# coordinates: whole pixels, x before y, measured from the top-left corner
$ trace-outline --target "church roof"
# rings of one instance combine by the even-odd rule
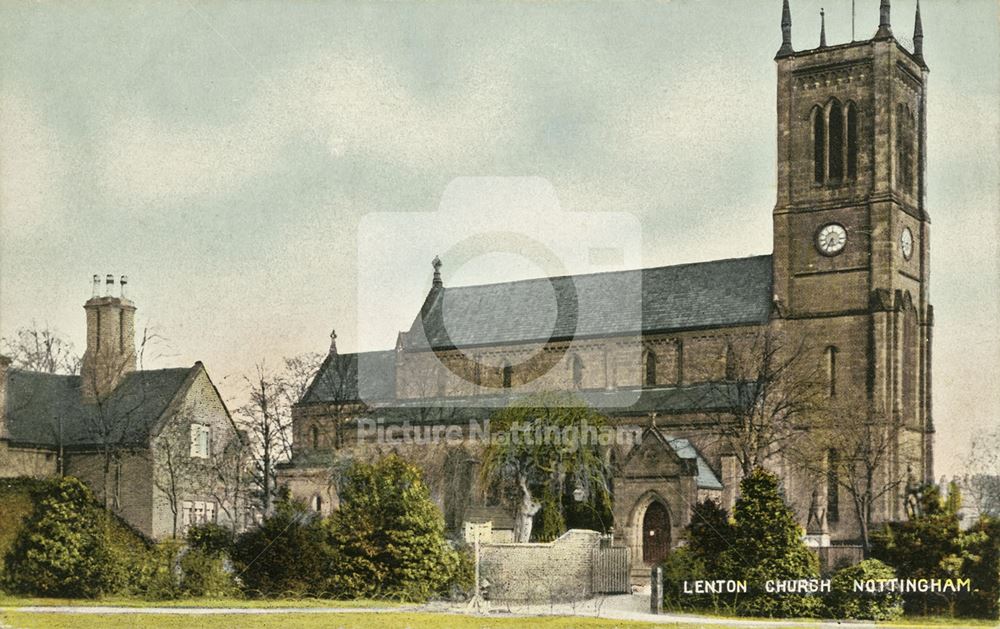
[[[115,443],[140,445],[146,442],[152,429],[175,397],[190,381],[196,371],[202,368],[199,362],[194,367],[137,371],[127,374],[117,388],[100,406],[83,402],[80,376],[57,375],[14,369],[8,371],[4,431],[0,437],[15,443],[45,446],[92,446],[107,440]]]
[[[772,290],[771,255],[623,271],[534,279],[482,285],[432,288],[424,306],[403,338],[405,349],[433,349],[635,334],[644,334],[725,326],[766,323],[770,314]]]
[[[301,403],[321,402],[338,403],[392,399],[395,395],[395,350],[379,351],[342,354],[329,353],[318,370],[312,382],[300,400]]]

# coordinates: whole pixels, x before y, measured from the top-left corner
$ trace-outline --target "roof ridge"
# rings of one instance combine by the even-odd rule
[[[567,278],[575,278],[640,272],[664,269],[678,269],[686,267],[707,265],[758,259],[763,258],[771,258],[774,254],[760,254],[751,256],[736,257],[713,260],[681,263],[677,264],[614,270],[610,271],[597,271],[585,273],[546,276],[477,284],[467,284],[442,288],[446,292],[450,290],[486,287],[493,287],[534,282],[548,281]]]

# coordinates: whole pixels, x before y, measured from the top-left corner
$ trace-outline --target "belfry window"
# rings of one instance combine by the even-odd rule
[[[858,142],[859,124],[857,107],[852,101],[843,106],[837,100],[833,100],[824,108],[817,105],[812,109],[811,118],[813,149],[814,183],[822,185],[834,185],[857,178],[858,162]]]

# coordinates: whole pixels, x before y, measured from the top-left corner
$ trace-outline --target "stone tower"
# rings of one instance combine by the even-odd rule
[[[81,366],[81,387],[84,401],[95,404],[105,399],[118,385],[126,375],[136,369],[135,329],[134,320],[135,306],[126,296],[127,277],[122,276],[120,280],[120,295],[114,296],[115,282],[111,274],[106,277],[105,289],[102,294],[99,275],[93,275],[94,288],[93,295],[84,305],[87,323],[87,340]]]
[[[817,48],[795,51],[791,42],[791,13],[788,0],[784,0],[781,24],[782,42],[775,59],[777,66],[777,199],[773,214],[774,236],[774,300],[778,317],[826,346],[831,374],[837,362],[864,376],[864,381],[843,383],[861,391],[870,410],[898,435],[889,473],[902,485],[905,474],[919,481],[933,481],[930,358],[933,312],[928,300],[929,254],[929,217],[925,206],[927,66],[923,57],[923,34],[918,5],[912,50],[893,37],[890,0],[881,1],[878,29],[871,39],[827,46],[824,32]],[[887,516],[898,515],[899,500],[886,504]]]

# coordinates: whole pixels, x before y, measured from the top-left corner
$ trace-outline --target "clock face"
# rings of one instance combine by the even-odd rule
[[[818,233],[816,239],[816,243],[819,251],[825,255],[836,255],[842,251],[846,243],[847,237],[847,233],[845,229],[842,225],[835,223],[831,223],[822,227]]]
[[[903,256],[907,261],[911,258],[913,250],[913,236],[911,230],[905,226],[900,236],[900,245]]]

